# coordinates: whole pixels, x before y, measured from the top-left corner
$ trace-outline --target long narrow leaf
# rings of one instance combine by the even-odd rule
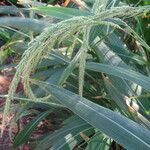
[[[120,67],[113,66],[111,65],[96,63],[90,62],[92,63],[87,63],[86,68],[93,71],[106,73],[107,74],[116,76],[127,80],[132,81],[140,85],[147,90],[150,90],[150,78],[139,73],[132,70],[127,69]]]
[[[13,146],[16,147],[22,144],[27,141],[29,137],[35,128],[39,123],[43,119],[51,112],[49,111],[45,111],[47,112],[42,113],[39,115],[28,124],[27,124],[23,130],[15,137],[14,141]]]
[[[120,144],[125,147],[125,148],[134,150],[139,149],[149,150],[150,148],[150,138],[149,140],[150,135],[150,131],[144,128],[138,124],[127,118],[117,113],[98,105],[69,91],[54,85],[51,85],[47,84],[48,88],[53,96],[57,98],[59,101],[65,105],[76,114],[93,126],[97,128],[113,139]]]
[[[46,27],[47,27],[48,24],[44,21],[42,21],[35,19],[28,18],[12,17],[1,17],[0,20],[0,26],[7,26],[15,28],[20,29],[23,31],[33,31],[39,33]]]
[[[73,117],[72,117],[68,119],[66,124],[60,129],[52,134],[50,134],[47,136],[42,140],[38,143],[35,149],[38,150],[44,150],[48,148],[54,144],[56,146],[57,144],[56,143],[62,140],[64,145],[67,144],[65,140],[65,136],[67,138],[68,135],[73,136],[78,133],[85,129],[90,128],[88,127],[92,127],[91,126],[81,119],[79,117],[75,116]],[[74,139],[76,143],[79,139]]]
[[[58,7],[52,6],[54,7],[50,7],[42,6],[44,7],[39,7],[31,8],[32,10],[36,12],[45,14],[49,16],[56,17],[54,18],[62,19],[62,20],[71,18],[77,16],[87,16],[91,14],[85,11],[80,11],[82,10],[72,8]]]

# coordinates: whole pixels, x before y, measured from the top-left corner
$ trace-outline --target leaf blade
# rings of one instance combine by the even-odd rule
[[[35,118],[28,124],[27,124],[23,130],[15,137],[14,141],[13,146],[16,147],[24,143],[29,137],[34,129],[39,123],[42,119],[46,117],[50,112],[51,111],[47,111],[43,113],[42,113]]]
[[[47,15],[50,16],[60,19],[64,20],[67,19],[77,16],[87,16],[91,14],[85,11],[82,11],[78,9],[71,8],[57,7],[56,6],[50,7],[42,6],[44,7],[39,7],[31,8],[33,11],[42,13]]]
[[[86,67],[89,71],[90,70],[98,72],[101,72],[112,75],[122,78],[123,78],[130,81],[134,82],[140,85],[147,90],[150,90],[150,78],[139,73],[132,70],[127,69],[120,67],[104,64],[90,62],[89,64],[88,62]]]
[[[121,115],[103,107],[93,103],[84,98],[82,98],[79,96],[75,94],[64,89],[58,87],[54,85],[49,85],[48,88],[53,96],[57,97],[58,100],[65,105],[76,114],[93,126],[99,129],[107,135],[114,139],[114,140],[128,149],[132,149],[143,148],[147,150],[150,148],[150,142],[149,138],[150,134],[149,130],[143,128],[138,124],[127,118]]]

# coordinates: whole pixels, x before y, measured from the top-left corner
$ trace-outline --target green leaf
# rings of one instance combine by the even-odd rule
[[[53,96],[57,98],[57,100],[58,100],[65,105],[72,111],[86,121],[93,126],[97,128],[104,133],[126,148],[126,149],[130,149],[134,150],[139,149],[149,150],[150,148],[150,138],[149,140],[150,135],[150,131],[144,128],[138,124],[127,118],[119,114],[108,109],[98,105],[84,98],[80,97],[80,96],[69,91],[54,85],[47,84],[49,90]],[[46,85],[45,81],[43,84]]]
[[[52,111],[48,111],[44,112],[40,114],[29,123],[28,123],[22,131],[15,137],[14,141],[13,146],[16,147],[22,144],[27,141],[30,136],[35,128],[40,122],[41,120],[42,122],[42,118],[43,119]]]
[[[62,84],[63,84],[70,75],[75,68],[78,63],[80,57],[83,52],[83,50],[81,47],[75,56],[66,68],[62,74],[60,78],[58,83],[61,85]]]
[[[18,0],[8,0],[11,2],[16,4]]]
[[[10,39],[10,34],[5,30],[0,28],[0,39],[1,39],[6,42],[6,41]]]
[[[35,149],[38,150],[44,150],[48,148],[53,145],[55,147],[59,146],[59,147],[64,145],[68,145],[69,146],[67,142],[67,138],[69,137],[72,138],[77,134],[82,131],[86,129],[90,128],[92,127],[83,120],[76,116],[74,116],[66,120],[66,122],[65,122],[63,127],[57,131],[51,134],[50,134],[43,139],[44,140],[39,141]],[[82,138],[74,138],[74,142],[77,143],[82,140],[80,139]],[[63,140],[63,144],[62,142]]]
[[[136,83],[139,85],[140,85],[147,90],[150,90],[150,78],[139,73],[129,69],[127,69],[120,67],[104,64],[89,62],[91,63],[87,63],[86,68],[87,69],[98,72],[102,72],[107,74],[116,76]]]
[[[122,110],[128,110],[128,108],[124,99],[124,96],[118,89],[114,87],[110,81],[106,78],[104,78],[104,82],[107,90],[110,96],[121,109]]]
[[[0,6],[0,14],[8,14],[6,15],[11,14],[16,15],[18,13],[29,13],[29,10],[22,8],[18,8],[14,6],[8,6],[2,5],[4,6]]]
[[[28,18],[12,17],[1,17],[0,20],[0,26],[8,26],[14,28],[20,29],[25,32],[29,31],[33,31],[39,33],[46,27],[48,26],[48,23],[46,21],[42,21],[35,19]]]
[[[102,133],[99,132],[97,133],[91,138],[89,143],[88,144],[86,148],[86,150],[109,150],[110,148],[110,140],[107,136]]]
[[[54,7],[48,7],[44,6],[42,7],[38,7],[30,8],[34,11],[40,13],[46,14],[46,15],[54,17],[60,19],[64,20],[67,19],[77,16],[86,16],[90,15],[90,13],[85,11],[82,11],[78,9],[70,8],[58,7],[52,6]]]
[[[80,136],[80,132],[81,132],[87,136],[88,137],[94,134],[94,132],[93,127],[90,127],[88,128],[84,126],[85,127],[80,127],[76,133],[74,131],[74,134],[71,133],[70,135],[70,133],[63,138],[57,142],[55,142],[53,146],[52,146],[50,150],[54,150],[58,149],[56,150],[61,149],[66,150],[70,150],[74,149],[75,146],[80,144],[81,143],[82,145],[82,142],[85,142],[83,138]]]

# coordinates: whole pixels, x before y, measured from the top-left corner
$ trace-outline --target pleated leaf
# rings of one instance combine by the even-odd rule
[[[93,126],[97,128],[108,136],[115,140],[118,143],[125,147],[125,148],[134,150],[139,149],[149,150],[150,148],[150,138],[149,140],[150,135],[150,131],[144,128],[138,124],[127,118],[119,114],[108,109],[98,105],[84,98],[80,97],[80,96],[62,88],[60,88],[54,85],[48,85],[48,88],[52,95],[58,99],[56,100],[58,100],[65,105],[72,111],[80,117],[86,121]]]
[[[44,112],[40,114],[29,123],[25,126],[25,128],[15,137],[14,141],[13,146],[16,147],[22,144],[27,141],[30,136],[36,127],[40,122],[40,120],[41,122],[43,118],[44,119],[50,112],[51,111],[47,111],[45,112]]]
[[[86,129],[90,128],[92,127],[83,120],[76,116],[72,116],[74,117],[69,118],[63,127],[55,132],[51,134],[50,134],[43,139],[44,140],[39,141],[35,149],[36,150],[44,150],[50,147],[50,146],[57,147],[63,147],[65,145],[69,147],[71,143],[68,143],[67,140],[68,138],[72,138],[77,134],[82,131]],[[84,139],[81,139],[81,137],[79,138],[74,138],[74,141],[73,141],[76,145],[79,141],[80,142]],[[73,145],[75,146],[74,143]]]
[[[57,6],[49,7],[44,6],[42,7],[38,7],[32,8],[33,11],[44,14],[50,16],[60,19],[65,20],[63,19],[67,19],[77,16],[87,16],[91,13],[84,11],[80,11],[82,10],[72,8],[56,7]]]
[[[10,27],[19,29],[23,31],[33,31],[39,33],[46,27],[47,27],[48,24],[44,21],[42,21],[35,19],[28,18],[12,17],[1,17],[0,20],[0,25],[3,26],[8,26]]]
[[[110,143],[111,143],[109,138],[105,135],[101,133],[97,133],[91,138],[90,143],[89,141],[87,148],[86,146],[86,150],[109,150],[110,148]]]
[[[82,145],[82,142],[85,142],[81,136],[80,137],[80,133],[82,133],[88,137],[92,135],[94,132],[93,128],[88,128],[84,126],[84,127],[79,128],[77,132],[73,134],[69,134],[57,142],[52,146],[50,150],[54,150],[58,149],[56,150],[60,149],[67,150],[71,150],[77,145],[81,143]],[[65,137],[65,142],[64,140]]]
[[[150,78],[139,73],[129,69],[127,69],[120,67],[104,64],[89,62],[91,63],[87,63],[86,68],[93,71],[106,73],[107,74],[116,76],[130,81],[137,83],[137,84],[142,86],[144,89],[149,90],[150,90]]]

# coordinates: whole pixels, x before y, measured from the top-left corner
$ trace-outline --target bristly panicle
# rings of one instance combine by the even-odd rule
[[[72,35],[76,32],[83,31],[83,29],[88,29],[89,25],[91,27],[96,25],[98,24],[109,25],[111,26],[120,28],[120,26],[114,23],[107,22],[107,19],[115,18],[120,17],[129,17],[143,13],[145,11],[150,11],[150,7],[146,6],[137,8],[131,7],[117,7],[107,10],[105,10],[97,14],[94,14],[89,17],[74,17],[70,19],[63,21],[46,28],[40,35],[36,37],[29,47],[24,53],[20,62],[17,67],[16,73],[10,86],[10,87],[6,101],[3,117],[2,126],[4,126],[6,117],[9,111],[10,105],[17,87],[17,86],[21,79],[24,87],[25,94],[29,97],[35,100],[36,98],[30,86],[30,78],[31,72],[33,72],[37,64],[46,56],[47,56],[52,49],[56,42],[62,41],[64,37],[65,38]],[[81,68],[81,75],[83,81],[84,69],[85,68]],[[80,93],[82,93],[82,90],[83,82],[81,88]],[[86,59],[86,53],[85,51],[84,56]],[[83,63],[85,64],[85,58]],[[85,38],[87,38],[86,35]]]

